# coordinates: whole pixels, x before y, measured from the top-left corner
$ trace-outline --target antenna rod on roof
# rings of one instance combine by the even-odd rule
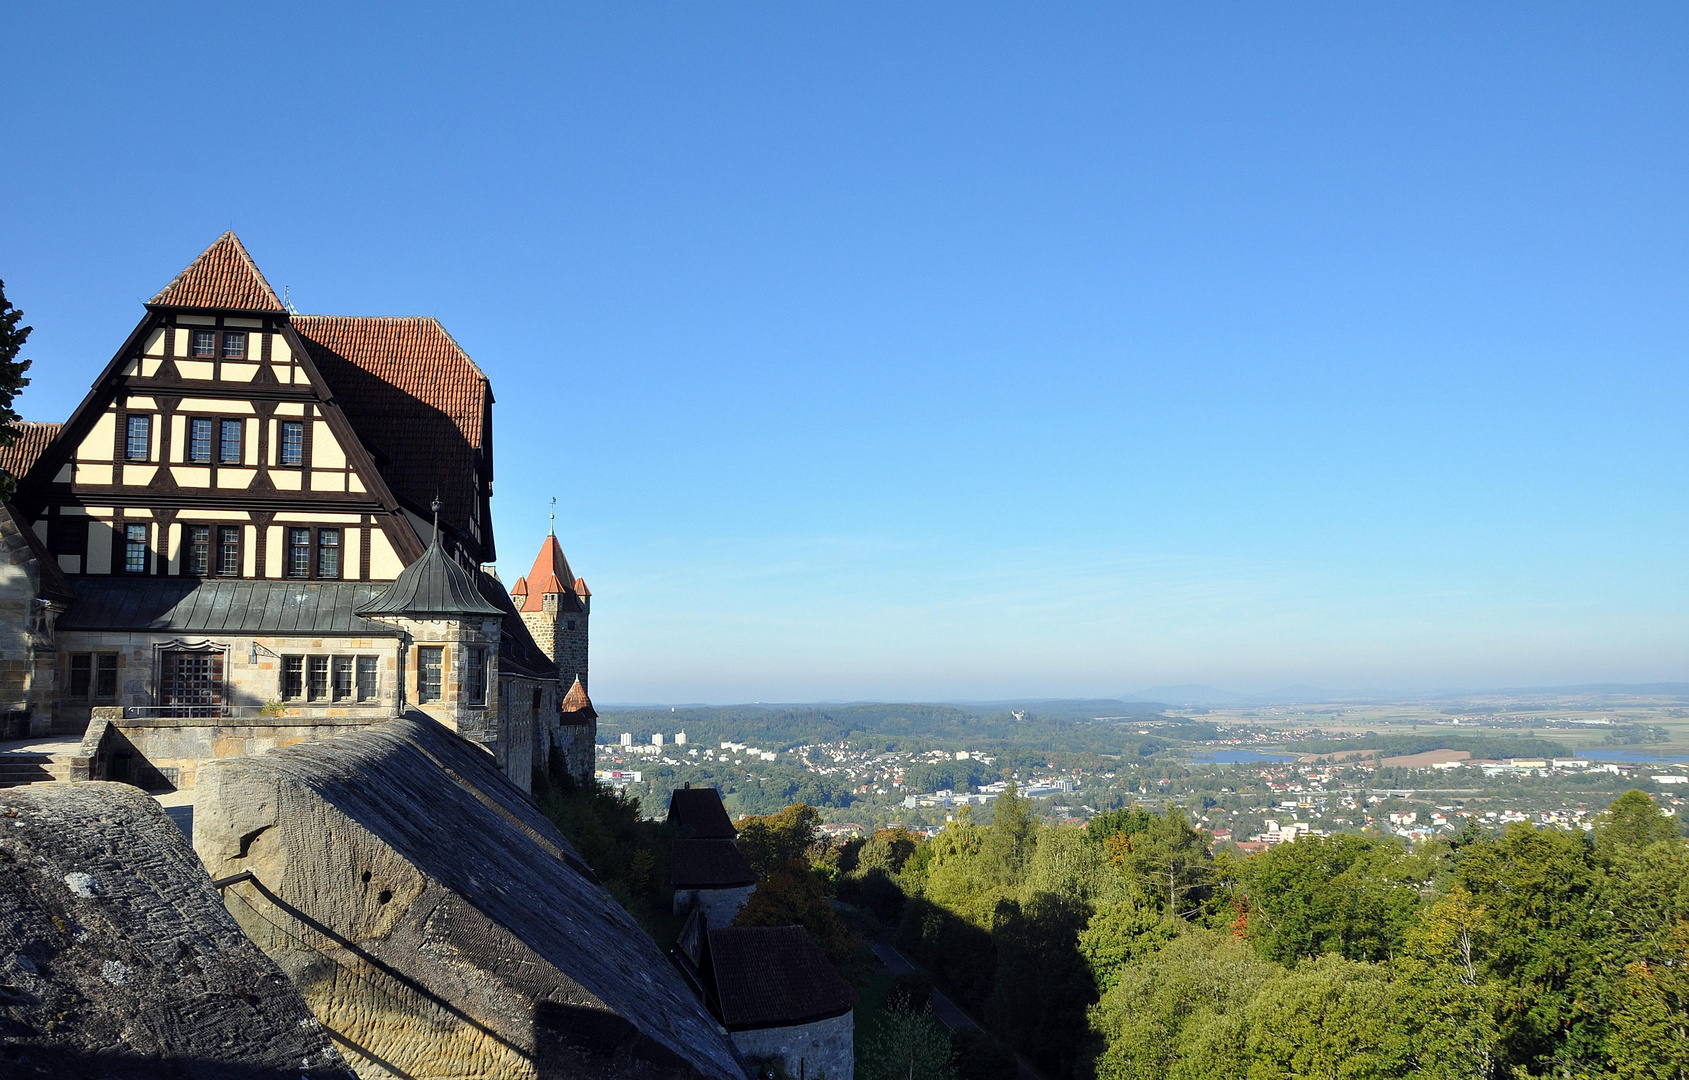
[[[433,512],[433,534],[432,543],[438,543],[439,533],[439,515],[442,504],[437,493],[431,504],[431,508]]]
[[[551,509],[550,514],[550,535],[555,538],[555,513],[556,497],[552,496],[550,502]]]

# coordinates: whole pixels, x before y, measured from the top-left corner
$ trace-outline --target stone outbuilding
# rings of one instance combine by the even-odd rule
[[[677,835],[671,846],[671,883],[674,889],[673,912],[679,916],[696,908],[703,911],[711,925],[726,926],[747,902],[757,883],[757,876],[737,848],[736,831],[726,811],[718,789],[711,787],[692,788],[689,784],[672,792],[667,819]]]

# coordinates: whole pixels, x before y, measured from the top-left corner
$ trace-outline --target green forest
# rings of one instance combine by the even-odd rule
[[[741,844],[764,880],[741,920],[808,925],[846,975],[861,984],[873,962],[862,937],[890,939],[1004,1044],[1052,1080],[1261,1080],[1278,1077],[1689,1078],[1689,851],[1679,822],[1635,790],[1613,802],[1591,835],[1517,825],[1498,833],[1478,829],[1410,849],[1397,839],[1365,834],[1309,836],[1250,857],[1216,846],[1177,807],[1160,814],[1133,806],[1098,816],[1085,827],[1047,825],[1012,791],[1000,798],[989,826],[966,815],[929,841],[898,829],[837,845],[814,839],[819,815],[804,805],[741,823]],[[622,899],[661,934],[660,835],[620,798],[600,793],[576,796],[575,811],[553,800],[554,816]],[[1008,1080],[1013,1060],[962,1040],[932,1053],[943,1032],[904,998],[862,1047],[861,1080]],[[623,838],[586,821],[617,819]],[[895,1033],[903,1056],[885,1048]]]

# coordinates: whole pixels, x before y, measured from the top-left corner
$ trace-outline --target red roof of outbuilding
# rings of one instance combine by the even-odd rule
[[[160,306],[252,311],[283,312],[284,307],[235,234],[227,231],[158,293],[148,304]]]

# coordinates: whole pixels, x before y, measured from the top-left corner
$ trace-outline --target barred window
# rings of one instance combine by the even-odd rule
[[[280,426],[281,432],[279,461],[281,465],[296,466],[303,464],[304,448],[304,424],[300,421],[283,421]]]
[[[351,698],[353,691],[353,657],[337,656],[332,658],[331,672],[332,676],[332,700],[341,701]]]
[[[185,573],[192,575],[206,575],[209,570],[210,544],[210,526],[200,525],[190,525],[186,527],[187,536],[186,555],[184,566]]]
[[[442,695],[443,647],[422,646],[418,650],[418,663],[417,682],[419,703],[427,703],[440,700]]]
[[[129,415],[127,419],[125,458],[131,461],[145,461],[149,459],[151,447],[151,415]]]
[[[191,418],[189,422],[189,436],[188,457],[189,461],[209,463],[211,459],[212,421],[207,418]]]
[[[244,332],[225,332],[222,337],[223,343],[223,358],[228,359],[241,359],[245,357],[247,336]]]
[[[240,464],[243,458],[243,441],[244,425],[242,421],[237,419],[223,419],[220,424],[219,461],[223,464]]]
[[[241,573],[241,550],[240,546],[241,528],[237,526],[219,526],[218,575],[224,577],[239,577]]]
[[[327,698],[329,686],[329,658],[325,656],[313,656],[309,658],[307,694],[308,700],[319,701]]]
[[[215,358],[216,336],[215,331],[195,331],[193,337],[193,355],[197,358]]]
[[[487,670],[485,649],[471,648],[466,651],[465,676],[465,692],[468,705],[486,705],[486,694]]]
[[[288,557],[286,571],[289,578],[308,578],[310,574],[310,559],[311,549],[309,528],[288,528]]]
[[[298,700],[303,694],[304,657],[299,656],[283,656],[282,662],[281,699],[286,700]]]
[[[319,578],[334,579],[341,577],[341,561],[340,530],[333,528],[318,529],[318,574]]]
[[[125,539],[124,552],[124,572],[129,573],[147,573],[147,549],[148,525],[125,525],[124,530]]]
[[[356,697],[359,702],[372,701],[378,696],[378,658],[373,656],[358,656],[356,660]]]

